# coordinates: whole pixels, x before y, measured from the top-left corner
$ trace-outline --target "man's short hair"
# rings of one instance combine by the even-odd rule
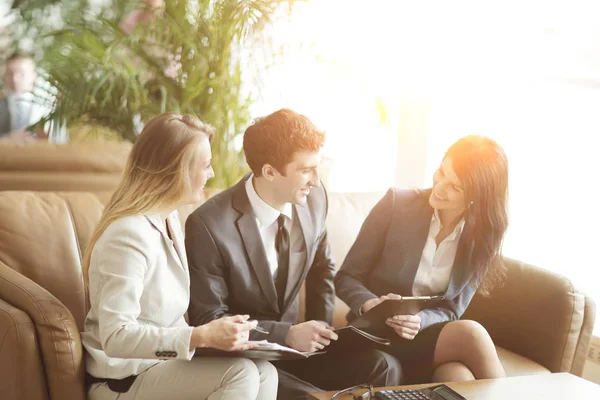
[[[291,161],[294,154],[301,151],[317,152],[323,145],[325,138],[324,132],[320,130],[305,116],[288,109],[281,109],[265,117],[258,118],[246,130],[244,134],[243,145],[246,161],[256,177],[262,176],[262,167],[266,164],[270,164],[283,174],[283,168]]]
[[[6,62],[8,63],[8,62],[20,59],[30,59],[34,62],[34,58],[32,54],[17,51],[15,52],[14,52],[8,57]]]

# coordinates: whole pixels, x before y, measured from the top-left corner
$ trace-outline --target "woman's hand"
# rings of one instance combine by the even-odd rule
[[[386,294],[388,295],[379,296],[381,297],[371,299],[366,301],[361,307],[361,313],[365,313],[369,310],[371,309],[385,300],[391,299],[394,300],[399,300],[403,298],[399,295],[391,293]]]
[[[403,338],[408,340],[412,340],[418,333],[420,329],[420,325],[421,319],[418,315],[396,315],[385,320],[387,325],[394,329],[397,335]]]
[[[212,321],[207,324],[193,328],[192,336],[190,344],[190,348],[204,347],[208,347],[228,351],[238,351],[251,349],[256,347],[256,345],[248,344],[249,335],[249,331],[257,326],[257,321],[248,322],[249,315],[234,315],[236,316],[224,317]]]

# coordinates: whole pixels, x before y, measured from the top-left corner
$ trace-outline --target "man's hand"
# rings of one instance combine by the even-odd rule
[[[203,347],[208,347],[228,351],[233,351],[246,350],[257,347],[248,343],[249,335],[249,331],[257,326],[258,321],[247,322],[249,315],[234,315],[236,316],[224,317],[212,321],[207,324],[193,328],[192,337],[190,343],[190,348]]]
[[[381,297],[371,299],[366,301],[361,307],[361,313],[365,313],[371,309],[385,300],[391,299],[394,300],[401,300],[402,296],[396,294],[390,293],[386,294],[388,295],[379,296]]]
[[[285,342],[288,346],[296,350],[304,352],[312,352],[320,350],[329,345],[331,340],[338,340],[338,335],[330,329],[318,321],[308,321],[290,327]]]
[[[420,325],[421,319],[418,315],[396,315],[385,320],[387,325],[394,329],[397,335],[405,339],[412,340],[418,333],[420,329]]]

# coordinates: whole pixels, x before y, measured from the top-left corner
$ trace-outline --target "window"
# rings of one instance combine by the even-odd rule
[[[505,148],[509,161],[509,209],[510,225],[505,240],[503,251],[505,255],[554,271],[572,280],[576,287],[600,302],[600,257],[597,251],[600,237],[600,213],[596,210],[598,202],[598,176],[600,169],[596,164],[600,129],[600,88],[576,86],[571,82],[545,81],[530,87],[513,88],[504,92],[494,91],[493,98],[475,95],[454,103],[440,99],[440,107],[434,104],[429,156],[427,163],[427,176],[431,176],[448,146],[466,133],[483,133],[496,140]],[[594,335],[600,334],[600,324],[596,324]],[[425,183],[430,186],[431,178]]]
[[[530,1],[493,3],[472,1],[440,2],[406,2],[379,0],[366,2],[312,0],[299,5],[291,19],[283,21],[273,30],[274,41],[289,51],[283,63],[272,69],[255,116],[286,106],[306,114],[328,132],[326,154],[332,162],[329,179],[330,191],[378,191],[391,186],[427,186],[447,147],[458,138],[473,132],[493,137],[506,149],[510,165],[510,225],[504,245],[504,254],[565,275],[600,304],[600,256],[598,252],[600,223],[597,156],[600,145],[600,26],[596,22],[600,6],[593,2],[556,2]],[[596,324],[595,334],[600,335],[600,323]]]

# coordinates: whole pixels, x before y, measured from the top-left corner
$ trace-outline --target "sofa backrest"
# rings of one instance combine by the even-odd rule
[[[328,215],[327,219],[328,239],[338,268],[341,266],[347,253],[355,240],[362,225],[371,210],[380,199],[384,196],[385,192],[332,193],[328,193]]]
[[[89,239],[100,216],[109,193],[57,192],[17,192],[5,191],[0,194],[0,261],[33,281],[47,290],[65,305],[74,317],[78,327],[82,329],[86,311],[85,296],[81,269],[81,258],[84,245]]]
[[[106,191],[113,190],[118,183],[132,146],[129,142],[88,143],[54,144],[44,142],[24,145],[7,142],[2,142],[0,146],[0,191],[5,190],[64,191]]]
[[[83,327],[86,310],[85,295],[81,270],[81,260],[84,249],[101,215],[104,205],[110,196],[110,192],[29,192],[5,191],[0,194],[0,261],[45,288],[66,306],[73,316],[79,328]],[[364,219],[372,207],[381,197],[383,193],[364,193],[346,194],[330,193],[329,198],[329,213],[327,222],[332,252],[339,266],[357,234]],[[336,310],[336,325],[344,325],[346,309],[341,301]],[[180,217],[183,226],[187,217],[201,202],[193,206],[185,206],[180,209]],[[207,189],[205,194],[208,199],[220,190]]]

